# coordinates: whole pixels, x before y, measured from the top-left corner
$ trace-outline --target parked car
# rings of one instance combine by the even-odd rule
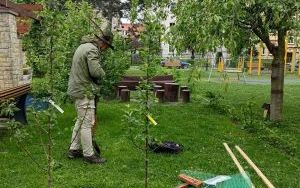
[[[190,65],[191,64],[184,61],[181,61],[180,64],[181,69],[185,69],[189,68]]]

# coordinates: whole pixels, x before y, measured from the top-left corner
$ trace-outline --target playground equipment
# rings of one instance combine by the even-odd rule
[[[224,70],[224,60],[221,56],[219,59],[218,66],[218,70],[217,68],[218,72],[223,72]]]
[[[259,51],[258,60],[258,64],[257,75],[260,76],[261,74],[262,60],[263,46],[263,44],[264,43],[260,42]]]
[[[298,64],[298,75],[300,78],[300,61]]]
[[[253,62],[253,48],[252,46],[250,52],[249,63],[247,65],[249,69],[248,70],[248,74],[252,75],[254,68],[258,69],[257,70],[257,75],[259,76],[261,75],[262,63],[263,46],[263,44],[264,43],[260,42],[258,54],[258,62],[256,63]]]
[[[218,72],[226,78],[227,77],[228,79],[228,74],[232,73],[237,74],[237,77],[239,81],[240,79],[240,75],[241,73],[244,79],[244,83],[246,83],[246,78],[245,76],[243,66],[244,68],[244,58],[242,57],[239,58],[239,61],[236,68],[227,68],[222,57],[220,57],[219,60],[219,62],[217,66],[217,72]],[[210,81],[213,69],[213,67],[212,65],[210,71],[208,81],[209,83]]]
[[[253,47],[251,47],[250,54],[249,68],[249,73],[251,76],[252,72],[253,60]]]
[[[292,52],[292,56],[291,69],[290,71],[292,72],[290,73],[294,73],[295,69],[295,50],[297,49],[293,49]]]
[[[286,72],[287,67],[287,55],[288,51],[287,53],[288,49],[288,42],[287,37],[286,35],[285,42],[285,51],[284,64],[285,62],[284,71],[286,74],[287,70]]]
[[[289,51],[288,42],[288,35],[285,40],[285,49],[284,64],[285,62],[284,67],[284,72],[287,73],[288,73],[288,72],[293,74],[295,72],[296,62],[296,57],[297,51],[296,53],[296,48],[290,48],[290,49]],[[291,58],[289,55],[287,54],[291,54]],[[300,74],[299,72],[298,70],[298,74]]]
[[[237,70],[242,71],[243,71],[245,65],[245,61],[244,57],[239,57],[239,60],[237,66]]]

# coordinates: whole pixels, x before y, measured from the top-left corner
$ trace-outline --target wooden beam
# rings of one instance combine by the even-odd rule
[[[239,146],[235,146],[235,147],[240,153],[243,157],[248,163],[255,171],[261,178],[268,188],[275,188],[275,187],[267,178],[261,171],[252,161],[246,154]]]
[[[230,156],[239,170],[243,177],[246,181],[249,180],[250,182],[250,179],[243,168],[240,164],[236,157],[232,151],[229,147],[227,143],[223,143],[224,146]],[[252,183],[251,181],[251,187],[254,188],[256,187],[252,184]]]
[[[40,19],[37,15],[30,11],[23,9],[18,6],[19,5],[8,0],[0,0],[0,7],[4,7],[9,9],[19,14],[18,16],[28,17],[36,20],[40,20]]]
[[[188,176],[184,174],[180,174],[179,176],[178,174],[178,178],[182,181],[194,187],[199,188],[203,185],[203,182],[199,180],[192,177]]]

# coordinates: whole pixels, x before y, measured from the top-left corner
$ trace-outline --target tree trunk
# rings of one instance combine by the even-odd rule
[[[194,60],[195,58],[195,52],[193,48],[191,50],[192,56],[191,54],[191,59]]]
[[[276,48],[274,55],[273,53],[274,58],[272,62],[271,84],[271,101],[270,120],[273,121],[281,121],[283,117],[282,113],[283,111],[283,97],[284,91],[283,93],[284,87],[284,64],[285,44],[285,33],[287,32],[279,32],[278,35],[278,48]]]
[[[283,98],[284,76],[284,64],[282,60],[280,60],[280,57],[275,57],[275,55],[272,64],[271,84],[271,106],[270,119],[273,121],[278,121],[282,120],[282,116]]]

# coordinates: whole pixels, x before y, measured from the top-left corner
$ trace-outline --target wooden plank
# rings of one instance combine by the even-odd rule
[[[30,86],[25,86],[27,87],[17,87],[11,88],[7,90],[4,90],[0,92],[0,96],[7,95],[11,93],[14,93],[20,91],[26,90],[30,90]]]
[[[155,76],[150,80],[154,81],[158,81],[169,80],[173,80],[173,75],[157,75],[159,76]]]
[[[154,76],[154,77],[149,79],[152,81],[160,81],[169,80],[173,80],[173,78],[174,80],[173,75],[159,75],[158,76]],[[124,76],[123,75],[122,80],[131,81],[141,81],[142,79],[146,79],[146,77],[144,76]]]
[[[36,20],[40,20],[40,18],[36,16],[37,15],[32,12],[25,9],[22,9],[22,8],[18,6],[19,5],[8,0],[0,0],[0,7],[4,7],[9,9],[19,14],[19,16],[22,16],[31,18]]]
[[[0,91],[0,96],[5,95],[11,93],[13,93],[17,91],[26,90],[30,90],[31,88],[32,87],[28,84],[24,85],[15,87]]]
[[[13,93],[9,95],[7,95],[3,97],[1,95],[0,101],[5,100],[12,98],[15,98],[21,96],[26,93],[28,93],[29,90],[23,90],[21,91],[20,91]]]
[[[26,84],[21,85],[11,88],[5,90],[12,90],[10,89],[14,90],[12,89],[17,88],[29,87],[32,85],[28,83]],[[0,92],[1,92],[1,91],[0,90]]]
[[[253,162],[246,154],[239,146],[235,146],[235,147],[240,153],[248,163],[255,171],[262,179],[265,184],[266,184],[268,188],[275,188],[275,187],[268,179],[261,171]]]
[[[184,182],[197,188],[200,188],[202,186],[203,182],[199,180],[192,177],[188,176],[184,174],[180,174],[178,177],[180,180]]]
[[[24,85],[16,87],[1,91],[0,94],[0,101],[3,101],[11,98],[15,98],[23,95],[27,93],[31,90],[31,88],[30,84],[25,84],[27,85]]]
[[[182,183],[184,184],[181,184],[175,187],[176,188],[188,188],[189,186],[190,185],[186,183]]]
[[[146,77],[136,76],[123,76],[121,82],[120,80],[118,84],[119,86],[121,85],[126,86],[131,90],[135,90],[138,85],[139,85],[142,80],[142,79],[146,79]],[[155,83],[154,84],[163,86],[166,83],[174,83],[173,76],[171,75],[161,75],[159,76],[155,76],[152,78],[150,80],[151,83]]]
[[[13,91],[8,93],[4,93],[0,95],[0,100],[3,99],[5,99],[13,97],[18,95],[18,93],[20,93],[24,90],[15,90],[17,91]]]

